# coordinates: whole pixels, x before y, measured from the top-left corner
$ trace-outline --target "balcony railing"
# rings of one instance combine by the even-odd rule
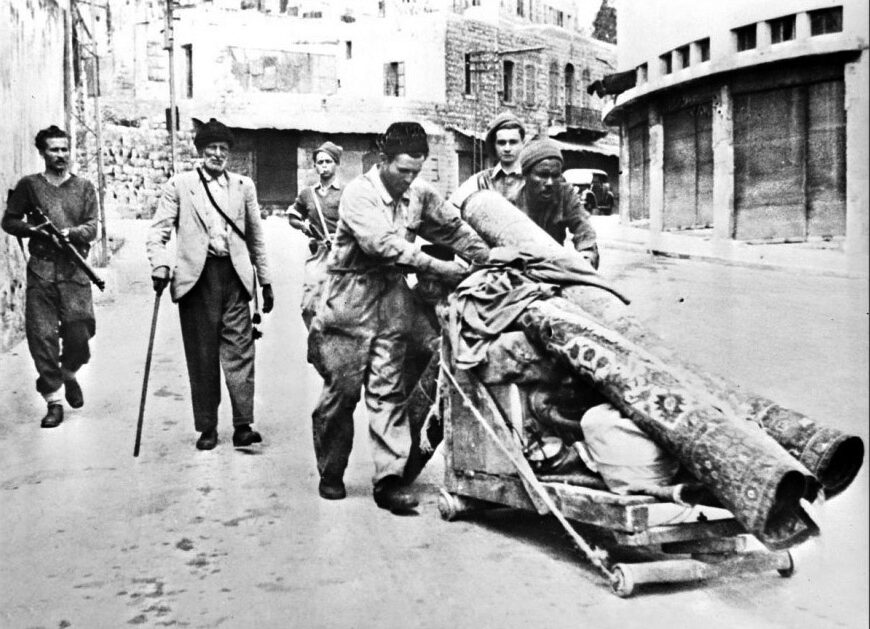
[[[603,133],[607,133],[608,129],[602,120],[602,111],[598,109],[587,107],[581,107],[570,105],[566,105],[565,110],[566,126],[576,128]]]

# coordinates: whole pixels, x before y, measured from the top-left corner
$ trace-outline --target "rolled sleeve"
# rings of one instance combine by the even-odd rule
[[[84,189],[82,215],[81,214],[82,221],[79,225],[69,228],[68,236],[70,241],[74,244],[81,245],[85,245],[95,240],[97,234],[98,208],[97,197],[95,187],[89,182],[85,182]]]
[[[564,215],[567,226],[572,235],[572,240],[577,251],[582,251],[596,248],[597,235],[589,219],[589,214],[584,208],[581,200],[574,190],[572,189],[568,191],[568,197],[565,206]]]

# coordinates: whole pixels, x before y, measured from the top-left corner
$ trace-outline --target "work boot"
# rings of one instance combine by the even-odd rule
[[[251,429],[250,424],[240,424],[235,427],[233,438],[233,443],[234,447],[245,447],[253,444],[262,442],[262,438],[259,433]]]
[[[331,479],[326,477],[322,477],[319,483],[318,491],[321,497],[328,500],[340,500],[346,498],[346,490],[342,480],[340,479]]]
[[[62,423],[64,415],[62,404],[53,403],[48,405],[47,413],[41,421],[41,427],[46,428],[51,428],[56,427]]]
[[[82,389],[76,379],[73,379],[64,381],[65,394],[65,398],[71,407],[75,409],[81,408],[83,406],[84,402]]]
[[[210,450],[215,448],[218,442],[218,434],[216,429],[210,429],[202,432],[196,443],[196,448],[199,450]]]
[[[378,507],[385,509],[396,515],[405,515],[415,513],[414,509],[419,505],[418,500],[409,491],[399,476],[391,475],[383,478],[376,483],[373,492],[374,499]]]

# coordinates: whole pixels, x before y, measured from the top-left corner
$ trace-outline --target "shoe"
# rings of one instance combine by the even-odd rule
[[[81,408],[84,404],[83,393],[81,388],[77,380],[73,379],[64,382],[65,394],[65,398],[71,407],[75,409]]]
[[[262,437],[258,432],[251,429],[250,424],[243,424],[235,427],[233,438],[233,443],[234,447],[245,447],[253,444],[262,442]]]
[[[199,450],[210,450],[215,448],[218,442],[218,434],[216,429],[210,429],[202,432],[196,443],[196,448]]]
[[[333,481],[325,478],[321,478],[318,489],[320,497],[329,500],[340,500],[346,498],[346,490],[342,480]]]
[[[392,513],[398,515],[403,515],[413,513],[419,502],[407,489],[399,476],[387,476],[376,483],[373,493],[374,499],[378,507],[388,510]]]
[[[62,423],[64,415],[62,404],[50,404],[49,403],[47,413],[41,421],[41,428],[51,428],[56,427]]]

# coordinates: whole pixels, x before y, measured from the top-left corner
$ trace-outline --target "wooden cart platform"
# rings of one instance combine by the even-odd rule
[[[630,596],[638,584],[699,581],[729,575],[777,571],[782,576],[791,576],[795,567],[789,551],[767,551],[723,508],[681,505],[645,495],[619,495],[605,489],[598,480],[599,488],[584,486],[576,478],[542,477],[536,488],[545,490],[551,504],[569,520],[593,527],[611,540],[614,546],[651,550],[665,559],[609,565],[607,572],[613,592],[622,597]],[[496,507],[508,507],[546,513],[552,510],[543,506],[517,465],[518,458],[525,462],[514,428],[523,426],[522,405],[517,403],[517,385],[484,385],[468,372],[450,370],[452,379],[463,393],[447,385],[443,402],[445,479],[438,506],[443,519],[450,521],[474,511]],[[471,412],[468,402],[476,409]]]

